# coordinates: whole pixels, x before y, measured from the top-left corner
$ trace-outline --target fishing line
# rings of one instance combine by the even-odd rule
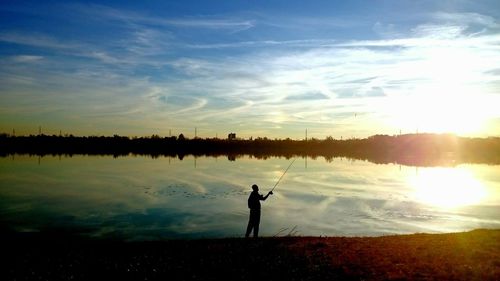
[[[278,180],[274,186],[271,191],[272,192],[284,176],[287,172],[291,166],[292,166],[296,159],[295,157],[293,160],[281,176]]]

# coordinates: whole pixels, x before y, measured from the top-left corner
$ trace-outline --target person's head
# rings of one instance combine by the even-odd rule
[[[258,191],[259,189],[257,185],[255,184],[253,184],[252,187],[253,191]]]

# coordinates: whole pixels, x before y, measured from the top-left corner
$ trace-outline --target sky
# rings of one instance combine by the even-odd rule
[[[423,132],[450,133],[466,136],[500,136],[500,5],[499,1],[294,1],[37,1],[5,1],[0,2],[0,132],[22,135],[38,133],[39,128],[46,134],[149,136],[155,134],[162,136],[183,134],[190,137],[225,137],[232,131],[242,138],[259,137],[303,139],[306,135],[322,139],[328,136],[336,138],[367,137],[373,135]]]

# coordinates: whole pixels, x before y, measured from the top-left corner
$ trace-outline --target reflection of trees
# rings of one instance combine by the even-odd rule
[[[111,137],[98,136],[78,137],[70,135],[66,136],[47,135],[27,136],[10,136],[6,134],[0,134],[0,154],[4,156],[15,153],[43,155],[48,154],[64,154],[68,155],[77,154],[88,154],[93,155],[104,154],[113,155],[117,157],[131,154],[144,155],[177,157],[182,160],[185,155],[206,156],[218,156],[227,155],[229,160],[234,160],[244,155],[249,155],[259,159],[264,159],[277,156],[289,158],[298,156],[314,158],[321,156],[330,162],[336,157],[366,160],[376,163],[396,163],[408,165],[430,166],[441,165],[452,165],[465,162],[472,163],[483,163],[500,164],[500,138],[464,138],[446,134],[414,134],[394,136],[378,135],[363,139],[357,139],[339,140],[329,137],[323,140],[313,139],[306,141],[302,140],[258,138],[247,140],[200,139],[188,139],[181,134],[177,137],[160,137],[156,135],[149,137],[136,137],[132,138],[115,135]]]

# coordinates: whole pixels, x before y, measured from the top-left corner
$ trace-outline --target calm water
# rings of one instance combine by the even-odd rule
[[[0,219],[2,226],[20,231],[70,231],[98,237],[116,237],[129,240],[212,237],[243,237],[248,218],[247,199],[253,183],[257,183],[265,194],[274,184],[292,160],[283,158],[256,159],[248,157],[230,161],[226,158],[169,158],[92,156],[54,157],[41,157],[17,156],[0,159]],[[377,165],[373,163],[336,158],[330,163],[321,158],[315,160],[298,158],[269,199],[262,204],[261,236],[286,235],[291,232],[296,235],[345,235],[349,236],[425,232],[447,232],[468,230],[476,228],[500,228],[500,166],[476,165],[462,165],[451,168],[419,168],[394,165]]]

